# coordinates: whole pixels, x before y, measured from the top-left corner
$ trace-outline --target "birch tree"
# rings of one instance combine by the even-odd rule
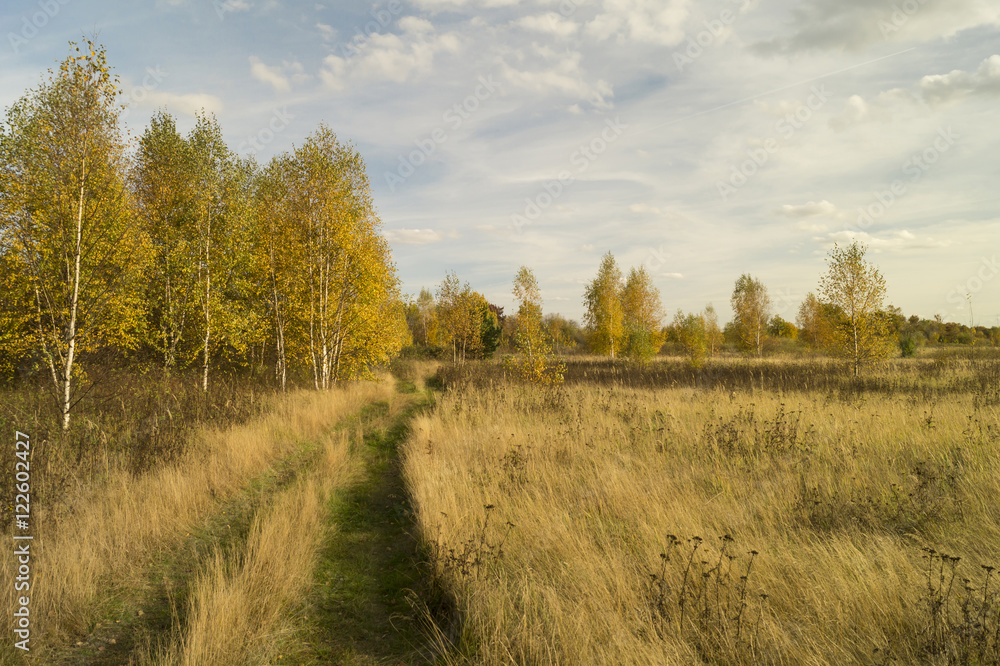
[[[209,375],[214,348],[218,344],[217,333],[219,313],[223,310],[220,303],[220,291],[216,282],[226,271],[231,258],[227,251],[232,230],[232,221],[227,214],[227,188],[231,186],[234,157],[222,138],[222,132],[215,118],[201,112],[197,117],[195,126],[187,138],[190,157],[193,226],[195,295],[200,321],[201,386],[203,391],[208,391]]]
[[[643,362],[653,357],[659,350],[663,343],[661,328],[664,315],[660,295],[645,267],[631,269],[623,287],[621,299],[625,332],[625,353],[632,359]]]
[[[72,410],[78,399],[76,385],[81,376],[80,356],[101,346],[133,347],[137,341],[143,304],[131,280],[142,267],[144,241],[136,231],[127,185],[126,145],[119,129],[118,79],[110,73],[104,49],[88,40],[81,45],[71,44],[71,54],[46,81],[10,107],[0,139],[0,196],[13,251],[27,272],[26,279],[34,304],[34,344],[49,372],[57,396],[62,430],[69,430]]]
[[[32,326],[34,306],[28,282],[25,278],[29,271],[14,251],[7,232],[11,231],[6,227],[7,216],[0,213],[0,378],[14,376],[19,365],[30,356],[32,345]]]
[[[674,317],[672,325],[677,342],[688,358],[689,364],[695,368],[699,368],[704,364],[709,345],[705,314],[690,313],[685,315],[682,310],[678,309]]]
[[[836,354],[851,360],[855,377],[859,375],[863,365],[888,357],[894,351],[887,319],[882,311],[886,288],[885,281],[878,268],[865,260],[866,247],[856,241],[846,248],[835,245],[827,259],[828,271],[821,279],[819,289],[822,301],[840,312],[842,316],[830,328],[831,347]]]
[[[513,295],[519,306],[516,314],[515,335],[515,345],[521,357],[511,359],[510,363],[524,380],[539,384],[557,384],[563,381],[565,366],[551,359],[551,345],[543,325],[542,300],[539,286],[533,273],[527,266],[522,266],[517,273],[513,285]]]
[[[488,307],[488,303],[485,298],[473,291],[468,283],[463,286],[454,272],[448,272],[438,288],[437,299],[440,324],[438,328],[439,342],[444,346],[451,346],[453,353],[453,362],[464,362],[469,354],[479,352],[482,348],[483,316]]]
[[[288,350],[289,322],[295,310],[298,287],[299,247],[294,236],[293,219],[290,209],[290,186],[293,164],[290,157],[286,154],[274,158],[258,176],[256,186],[256,200],[259,236],[258,245],[266,273],[267,296],[274,336],[275,354],[275,377],[283,392],[287,387],[289,360]]]
[[[321,125],[295,153],[290,205],[303,251],[302,272],[309,359],[315,388],[325,390],[342,379],[370,374],[371,368],[398,353],[404,339],[406,326],[404,307],[399,294],[399,285],[388,244],[379,231],[380,222],[375,212],[363,161],[355,148],[340,143],[329,128]]]
[[[190,329],[190,320],[196,299],[197,269],[200,261],[194,226],[194,199],[192,157],[188,144],[178,132],[173,117],[163,111],[154,116],[139,142],[134,181],[138,212],[142,227],[150,240],[151,252],[146,293],[150,329],[152,333],[151,343],[161,356],[164,368],[169,370],[177,366],[180,347]]]
[[[723,344],[723,334],[718,322],[718,317],[713,305],[710,303],[706,305],[703,316],[708,356],[713,357]]]
[[[752,351],[758,357],[762,356],[767,334],[767,326],[771,313],[771,301],[766,288],[761,281],[747,274],[743,274],[736,281],[731,299],[731,304],[734,314],[734,323],[738,332],[741,345],[746,349]]]
[[[621,297],[623,285],[621,272],[609,251],[603,258],[596,278],[585,287],[584,303],[585,309],[584,322],[589,334],[591,350],[599,354],[609,354],[613,360],[618,349],[620,351],[625,334],[625,320]]]

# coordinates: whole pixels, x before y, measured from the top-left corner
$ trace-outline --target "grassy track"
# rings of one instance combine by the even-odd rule
[[[401,478],[397,447],[407,438],[411,416],[426,403],[411,393],[398,393],[388,400],[373,403],[337,425],[342,441],[339,468],[327,469],[322,463],[297,465],[299,480],[280,490],[252,516],[249,511],[241,521],[242,538],[196,568],[202,571],[186,590],[191,602],[177,605],[188,610],[174,615],[171,643],[143,661],[153,664],[258,663],[414,664],[428,661],[420,651],[424,640],[408,598],[423,586],[406,489]],[[260,536],[281,528],[279,522],[298,519],[296,509],[303,500],[302,479],[312,480],[321,490],[322,506],[316,510],[317,518],[285,531],[280,538]],[[293,542],[300,544],[293,557],[284,554]],[[249,623],[245,618],[255,613],[263,618]]]
[[[309,656],[313,663],[364,664],[410,664],[422,661],[419,652],[422,639],[407,598],[409,590],[419,590],[422,575],[417,566],[417,545],[410,535],[412,524],[409,500],[400,475],[397,448],[406,438],[411,414],[422,404],[412,397],[401,397],[390,404],[382,403],[365,410],[357,422],[352,451],[363,462],[363,471],[355,483],[334,496],[331,502],[331,519],[337,530],[337,537],[328,541],[322,551],[310,601],[315,611],[309,638]]]

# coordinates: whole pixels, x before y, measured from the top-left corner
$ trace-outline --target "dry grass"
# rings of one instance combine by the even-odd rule
[[[33,543],[32,646],[40,651],[34,658],[46,661],[44,647],[63,644],[68,638],[86,632],[114,604],[146,585],[146,573],[159,551],[175,546],[198,522],[282,457],[291,454],[302,440],[316,440],[339,419],[374,400],[386,399],[393,391],[392,381],[378,384],[357,384],[324,394],[303,391],[276,398],[267,415],[223,431],[203,427],[189,451],[176,463],[137,477],[125,472],[112,472],[104,485],[96,488],[82,486],[69,492],[60,507],[33,506],[36,539]],[[0,555],[0,576],[12,581],[15,562],[10,548]],[[13,586],[5,586],[2,601],[9,625],[14,607]]]
[[[551,391],[499,384],[491,391],[471,387],[445,393],[433,414],[417,418],[404,457],[422,535],[431,544],[434,573],[454,598],[462,626],[451,633],[450,661],[483,664],[584,664],[661,663],[818,664],[881,663],[890,655],[903,663],[998,663],[997,581],[984,591],[985,565],[1000,565],[1000,413],[977,395],[951,393],[946,401],[927,403],[911,392],[843,398],[836,393],[624,388],[575,385]]]
[[[284,653],[294,642],[297,627],[292,613],[311,583],[321,542],[328,536],[325,526],[327,502],[331,492],[343,486],[358,473],[356,461],[350,461],[348,435],[342,432],[325,443],[324,463],[313,469],[309,478],[282,492],[267,512],[256,516],[245,551],[236,560],[217,553],[211,564],[195,584],[186,624],[178,641],[166,648],[154,663],[173,666],[225,666],[233,664],[270,664],[290,656]]]

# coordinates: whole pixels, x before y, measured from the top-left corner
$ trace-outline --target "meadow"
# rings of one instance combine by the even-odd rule
[[[716,360],[700,371],[668,358],[641,368],[594,358],[568,362],[565,385],[546,388],[513,383],[496,364],[444,368],[435,379],[445,388],[433,410],[416,418],[403,455],[419,531],[427,545],[430,571],[447,598],[448,614],[433,626],[446,663],[503,664],[986,664],[1000,661],[1000,460],[1000,377],[995,357],[941,356],[895,360],[857,379],[836,362],[810,359]]]
[[[397,361],[375,382],[346,383],[328,392],[298,390],[283,394],[234,379],[205,394],[179,376],[126,380],[82,413],[69,439],[59,440],[55,407],[29,385],[5,392],[0,421],[32,431],[33,453],[32,652],[0,647],[0,663],[180,665],[287,664],[995,664],[1000,662],[1000,361],[990,348],[892,360],[856,378],[841,362],[807,356],[721,357],[698,369],[667,355],[642,366],[598,357],[566,357],[565,383],[542,387],[518,381],[502,360],[444,364],[434,361]],[[10,549],[0,554],[1,575],[13,579],[17,563]],[[7,622],[13,622],[14,589],[4,591]]]

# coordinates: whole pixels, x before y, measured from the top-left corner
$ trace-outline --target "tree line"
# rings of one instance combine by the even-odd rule
[[[803,347],[848,360],[857,375],[867,366],[896,353],[911,357],[920,345],[937,343],[1000,344],[1000,328],[966,327],[960,324],[902,316],[901,310],[885,303],[886,283],[878,268],[866,259],[866,246],[856,242],[845,247],[835,246],[827,258],[827,268],[815,291],[807,294],[800,306],[794,324],[773,313],[773,303],[763,282],[748,273],[736,279],[730,301],[733,319],[722,328],[712,303],[699,312],[677,311],[668,325],[659,291],[644,267],[630,269],[626,277],[610,252],[603,256],[594,279],[586,284],[583,295],[584,315],[582,325],[556,314],[532,315],[548,352],[563,354],[578,351],[644,363],[670,346],[698,367],[727,347],[759,358],[775,348]],[[457,275],[450,273],[435,294],[424,288],[417,299],[407,302],[407,318],[415,348],[430,351],[450,346],[453,360],[491,356],[499,349],[512,354],[524,349],[517,341],[520,313],[504,318],[503,311],[466,285],[459,291]],[[454,307],[456,292],[466,305],[464,309]]]
[[[133,147],[121,127],[120,85],[110,69],[104,48],[88,40],[71,46],[71,55],[37,88],[28,92],[7,111],[0,138],[0,372],[35,371],[47,376],[59,403],[64,430],[69,427],[71,411],[102,364],[148,362],[167,369],[197,368],[201,387],[207,390],[213,367],[273,367],[275,380],[284,390],[290,370],[302,372],[318,390],[366,374],[398,353],[407,335],[398,277],[374,205],[361,154],[322,124],[294,151],[276,156],[263,167],[229,149],[216,119],[202,111],[188,135],[182,137],[171,114],[160,110]]]

